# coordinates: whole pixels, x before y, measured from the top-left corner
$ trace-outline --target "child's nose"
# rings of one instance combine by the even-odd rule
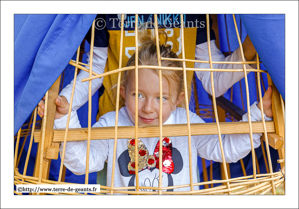
[[[148,99],[147,99],[143,106],[143,108],[142,108],[145,113],[152,113],[154,111],[155,107],[154,106],[154,102],[152,100]]]

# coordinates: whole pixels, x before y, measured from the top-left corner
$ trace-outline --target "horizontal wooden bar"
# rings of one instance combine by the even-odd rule
[[[283,137],[278,135],[279,134],[273,133],[269,133],[267,134],[268,136],[268,142],[271,147],[277,150],[278,149],[283,148],[284,146],[284,141]],[[265,142],[265,136],[263,133],[262,138]]]
[[[249,133],[249,126],[248,122],[221,122],[220,125],[221,134],[236,134]],[[191,124],[191,135],[214,135],[218,133],[216,123],[198,123],[194,124]],[[187,124],[173,124],[169,125],[163,125],[163,136],[173,137],[176,136],[188,136],[188,131]],[[91,140],[110,139],[114,139],[115,135],[115,127],[95,127],[91,129]],[[75,129],[69,129],[67,141],[76,141],[87,140],[88,130],[87,128],[77,128]],[[155,137],[159,137],[159,126],[140,126],[138,129],[138,135],[140,138]],[[118,126],[118,138],[135,138],[135,126]],[[65,134],[65,129],[53,129],[54,133],[53,142],[63,142]],[[264,131],[262,121],[256,121],[252,123],[252,129],[253,133],[263,133]],[[268,133],[275,132],[275,127],[273,121],[266,121],[266,128]],[[34,134],[35,143],[40,141],[40,130],[36,130]]]
[[[223,72],[242,72],[245,70],[243,69],[224,69],[212,68],[214,69],[208,68],[195,68],[171,67],[158,66],[150,65],[141,65],[139,66],[129,66],[117,69],[107,72],[92,77],[88,77],[81,80],[83,82],[84,82],[95,79],[104,77],[105,76],[112,74],[116,74],[127,70],[135,70],[136,68],[141,69],[152,69],[171,70],[178,70],[195,71],[199,71],[218,72],[216,71]],[[78,65],[72,62],[70,62],[68,63],[80,69],[85,70],[87,69],[82,66]],[[266,71],[258,69],[247,69],[247,72],[266,72]]]
[[[208,61],[202,60],[186,59],[174,58],[161,57],[161,60],[179,61],[183,62],[183,61],[187,62],[202,63],[220,64],[257,64],[257,61],[243,61],[245,62],[241,61],[210,61],[212,62]]]

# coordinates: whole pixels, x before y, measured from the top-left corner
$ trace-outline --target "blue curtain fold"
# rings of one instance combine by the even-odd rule
[[[241,14],[240,17],[249,35],[251,40],[263,63],[273,82],[277,88],[283,99],[285,100],[285,14]]]
[[[64,82],[64,86],[68,84],[73,78],[74,74],[74,67],[67,64],[74,56],[78,47],[81,43],[89,29],[96,15],[15,15],[14,20],[15,21],[14,28],[15,51],[14,58],[14,111],[14,130],[16,134],[19,129],[25,122],[32,112],[40,100],[62,72],[65,70]],[[56,160],[52,160],[49,176],[49,180],[58,180],[60,164],[60,157]],[[33,174],[34,165],[36,154],[37,144],[33,142],[27,173],[28,176]],[[67,170],[65,178],[66,182],[84,183],[85,179],[85,175],[78,176]],[[20,172],[23,173],[24,165],[29,143],[29,139],[27,139],[24,148],[20,162],[18,167]],[[83,105],[78,112],[82,125],[86,127],[86,120],[87,105]],[[99,94],[93,95],[93,110],[97,112],[98,106],[98,101]],[[96,173],[89,174],[89,183],[96,183]],[[95,122],[96,115],[94,115],[93,122]],[[86,55],[82,58],[86,61]],[[88,43],[86,46],[89,49]]]
[[[15,15],[15,33],[14,56],[14,133],[15,135],[47,91],[55,81],[65,68],[88,31],[96,15],[46,15]]]

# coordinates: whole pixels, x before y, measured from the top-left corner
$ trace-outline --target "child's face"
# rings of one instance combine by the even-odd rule
[[[138,72],[138,96],[139,100],[138,105],[138,125],[159,125],[159,108],[160,103],[159,96],[160,98],[159,87],[159,77],[153,70],[149,69],[140,69]],[[181,103],[184,97],[184,93],[182,92],[178,95],[175,89],[176,89],[174,85],[177,85],[173,82],[171,83],[172,87],[171,89],[169,85],[166,78],[162,77],[163,102],[162,117],[163,124],[169,117],[171,113],[179,103]],[[133,71],[128,78],[127,87],[121,86],[120,91],[121,95],[124,97],[128,113],[131,119],[135,122],[135,71]]]

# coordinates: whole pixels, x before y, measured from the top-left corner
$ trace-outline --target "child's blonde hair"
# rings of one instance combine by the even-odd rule
[[[147,30],[141,30],[138,35],[139,41],[141,45],[138,50],[138,65],[147,65],[158,66],[158,61],[156,43],[156,37],[150,35],[150,32]],[[173,88],[173,83],[177,84],[175,89],[178,97],[181,92],[184,91],[184,79],[182,70],[162,70],[162,76],[168,81],[170,88]],[[167,58],[179,58],[172,50],[170,45],[166,46],[167,40],[167,34],[163,31],[159,31],[159,36],[164,34],[166,38],[164,43],[161,45],[159,45],[160,49],[160,56]],[[180,61],[162,60],[161,62],[161,66],[166,67],[182,67],[182,63]],[[133,70],[128,70],[123,73],[121,82],[121,86],[127,87],[126,86],[130,75]],[[135,52],[127,62],[127,66],[135,66]],[[125,104],[124,98],[120,97],[120,108]],[[155,73],[159,74],[159,69],[152,69]],[[181,106],[185,106],[185,102],[181,102]]]

